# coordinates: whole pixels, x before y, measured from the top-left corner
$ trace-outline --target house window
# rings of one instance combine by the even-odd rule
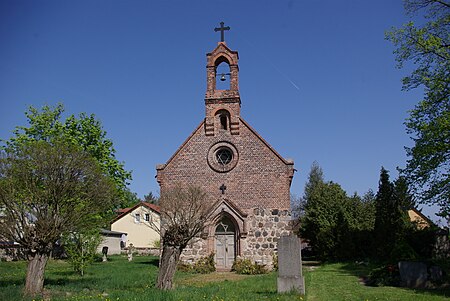
[[[140,214],[136,213],[138,214],[135,214],[135,223],[140,223]]]
[[[150,221],[150,214],[146,213],[144,217],[145,221],[148,222]]]

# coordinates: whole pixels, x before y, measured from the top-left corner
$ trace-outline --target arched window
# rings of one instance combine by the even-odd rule
[[[228,119],[226,115],[225,114],[221,114],[223,115],[220,115],[220,121],[221,129],[226,130],[228,129],[228,122],[227,118]]]
[[[235,227],[233,222],[228,217],[224,216],[225,217],[222,217],[220,221],[217,225],[215,230],[216,234],[221,233],[235,233]]]
[[[229,130],[230,116],[229,112],[226,110],[219,110],[216,114],[216,119],[219,130]]]

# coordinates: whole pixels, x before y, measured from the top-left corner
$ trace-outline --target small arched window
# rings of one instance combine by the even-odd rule
[[[228,111],[226,110],[221,110],[216,113],[216,117],[217,123],[219,130],[227,130],[229,129],[230,119],[230,115]]]
[[[226,130],[228,129],[228,125],[227,122],[228,124],[227,116],[225,114],[221,114],[223,115],[220,115],[220,121],[221,129]]]

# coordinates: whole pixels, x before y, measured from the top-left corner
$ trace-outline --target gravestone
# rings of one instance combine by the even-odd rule
[[[128,256],[128,261],[132,261],[133,259],[133,255],[134,247],[132,243],[131,243],[128,248],[127,254]]]
[[[424,288],[426,285],[428,276],[427,269],[427,264],[420,262],[416,262],[400,261],[398,264],[402,286],[410,288]]]
[[[444,273],[441,267],[437,266],[431,266],[429,269],[429,277],[431,281],[435,282],[439,282],[443,280]]]
[[[107,260],[108,247],[106,246],[105,245],[102,249],[103,258],[102,259],[103,262],[106,262]]]
[[[305,294],[305,289],[304,278],[302,275],[301,246],[300,238],[292,234],[289,236],[282,236],[278,243],[278,274],[277,283],[278,293],[290,292],[295,291],[303,295]]]

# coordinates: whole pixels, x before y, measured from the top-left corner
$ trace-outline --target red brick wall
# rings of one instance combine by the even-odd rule
[[[189,184],[199,186],[207,192],[213,203],[223,195],[219,188],[222,184],[226,184],[225,197],[233,202],[244,211],[257,207],[272,209],[289,210],[290,204],[290,184],[293,173],[293,163],[287,162],[276,153],[241,119],[239,124],[240,130],[238,135],[231,135],[230,131],[216,130],[214,136],[205,136],[203,123],[182,146],[175,155],[166,165],[158,167],[157,179],[160,184],[162,194],[167,189],[177,184],[185,185]],[[235,167],[230,172],[218,172],[212,169],[208,163],[207,157],[210,147],[219,141],[225,141],[230,143],[236,148],[239,158]]]

